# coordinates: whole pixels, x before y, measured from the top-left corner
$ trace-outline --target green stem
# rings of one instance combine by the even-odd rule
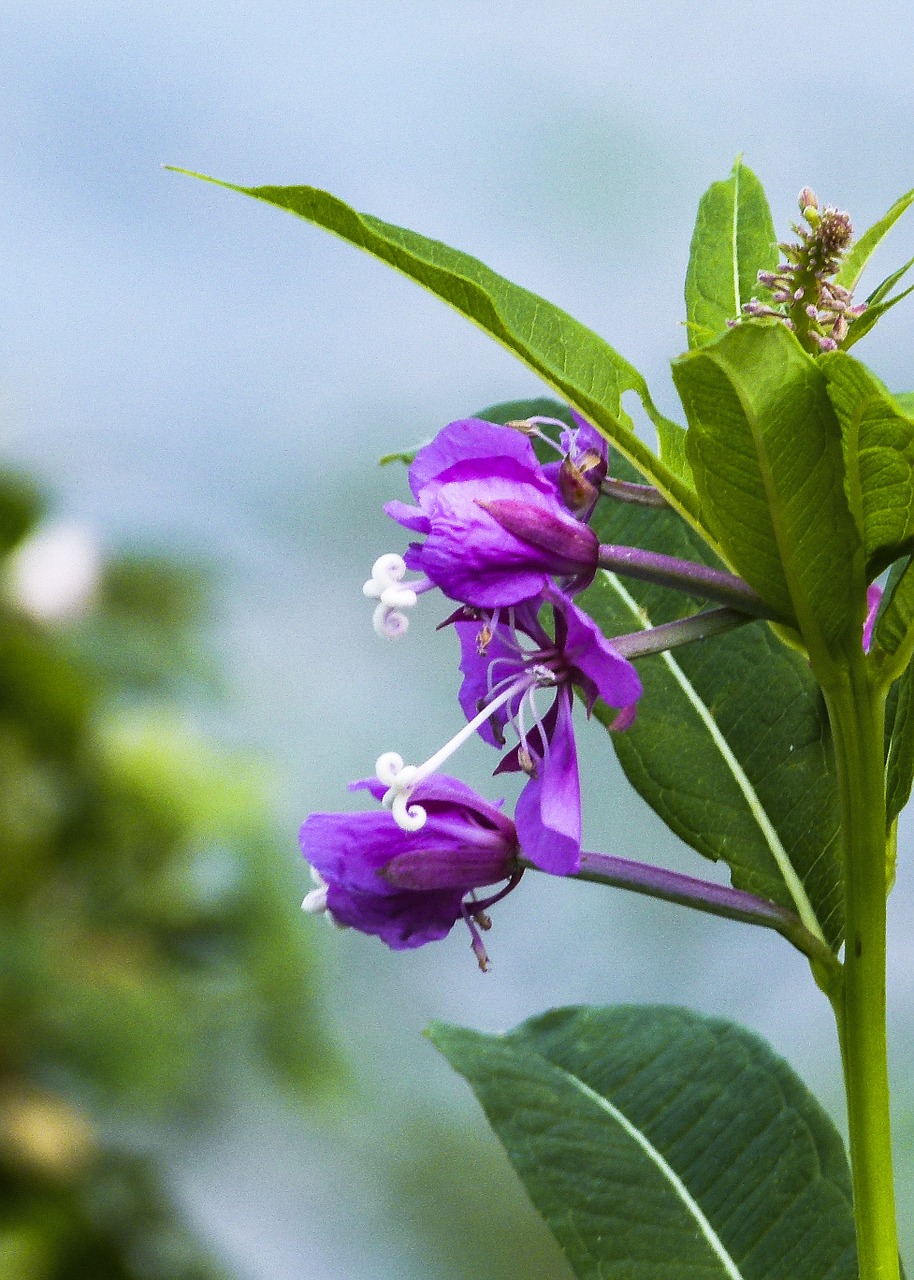
[[[860,1280],[899,1280],[899,1265],[891,1148],[886,1023],[886,832],[883,774],[884,695],[871,684],[863,654],[852,654],[845,674],[825,691],[834,737],[841,798],[842,833],[846,883],[846,935],[843,989],[834,992],[833,1000],[841,1045],[846,1089]]]

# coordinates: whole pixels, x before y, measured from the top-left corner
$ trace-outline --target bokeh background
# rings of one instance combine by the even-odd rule
[[[683,345],[681,289],[697,199],[741,151],[762,179],[784,233],[804,183],[866,225],[914,182],[914,28],[903,0],[804,8],[771,3],[417,2],[109,3],[6,0],[0,20],[0,278],[3,287],[0,428],[5,466],[37,478],[54,516],[87,530],[107,568],[88,619],[49,627],[13,620],[41,691],[45,660],[78,672],[86,688],[54,777],[86,782],[85,743],[92,743],[96,801],[129,812],[130,858],[115,827],[89,866],[70,863],[65,824],[46,824],[20,857],[51,848],[52,911],[36,878],[10,902],[30,934],[4,958],[4,997],[14,1001],[26,946],[62,971],[52,1000],[31,968],[26,1030],[0,1057],[27,1064],[43,1134],[56,1115],[66,1131],[43,1166],[27,1143],[33,1091],[0,1108],[0,1127],[29,1166],[37,1219],[6,1244],[9,1276],[60,1277],[42,1245],[96,1147],[108,1162],[91,1221],[129,1221],[124,1186],[144,1205],[143,1231],[87,1275],[176,1276],[185,1231],[225,1274],[244,1280],[569,1276],[468,1095],[419,1033],[432,1016],[497,1030],[556,1003],[666,1001],[734,1017],[769,1038],[841,1122],[841,1095],[830,1011],[782,941],[597,889],[532,877],[496,913],[490,974],[478,974],[463,935],[406,956],[289,913],[309,886],[296,854],[296,827],[309,810],[346,807],[345,786],[388,748],[421,757],[457,722],[454,640],[434,635],[435,606],[419,609],[408,639],[394,647],[375,638],[360,588],[375,555],[402,545],[379,503],[403,490],[404,477],[374,460],[481,406],[543,390],[514,360],[431,297],[345,245],[275,210],[161,170],[169,162],[247,184],[305,182],[330,189],[360,208],[464,248],[592,325],[644,372],[660,405],[677,416],[666,363]],[[914,1252],[914,995],[912,826],[903,819],[891,950],[896,1122],[904,1240]],[[622,780],[604,735],[588,733],[587,841],[593,847],[700,871]],[[152,951],[107,950],[97,1007],[113,982],[108,1021],[79,1006],[80,973],[41,950],[63,915],[73,927],[141,932]],[[897,308],[859,350],[894,390],[914,388],[910,307]],[[128,1014],[112,1013],[160,962],[188,996]],[[1,496],[11,544],[39,514],[26,486],[10,480]],[[871,268],[874,282],[914,252],[914,221],[898,226]],[[159,1058],[177,1027],[192,1089],[182,1091]],[[8,717],[28,746],[33,705],[10,684]],[[137,827],[171,875],[153,911],[150,863]],[[491,795],[485,752],[469,749],[461,773]],[[15,828],[32,832],[35,803],[30,791]],[[28,750],[61,755],[58,731]],[[19,738],[2,755],[22,764]]]

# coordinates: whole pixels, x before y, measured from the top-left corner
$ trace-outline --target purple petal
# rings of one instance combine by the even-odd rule
[[[457,622],[455,626],[461,646],[460,670],[464,676],[458,696],[460,705],[469,722],[476,716],[483,702],[488,700],[490,691],[488,678],[490,667],[495,662],[492,675],[493,682],[522,673],[522,662],[516,651],[507,647],[501,640],[502,628],[498,627],[489,630],[490,637],[483,653],[479,651],[479,638],[487,622]],[[478,729],[480,736],[492,746],[501,747],[504,742],[503,730],[508,720],[509,709],[504,705]]]
[[[881,603],[884,589],[874,582],[867,589],[867,611],[864,624],[862,642],[864,652],[868,652],[871,647],[873,632]]]
[[[420,508],[411,505],[398,500],[391,500],[384,504],[384,512],[402,526],[413,532],[425,535],[429,533],[431,526],[428,515]]]
[[[477,607],[491,608],[512,605],[540,594],[548,586],[556,557],[511,534],[481,506],[482,502],[511,499],[563,513],[551,490],[545,494],[538,485],[533,484],[513,460],[504,459],[486,475],[468,476],[445,483],[436,491],[431,518],[432,530],[421,551],[421,568],[448,596]]]
[[[548,752],[538,765],[537,776],[528,781],[517,803],[515,821],[522,855],[544,871],[562,875],[573,873],[578,869],[581,849],[581,809],[580,786],[569,696],[562,690],[557,700],[557,717]]]
[[[454,422],[445,427],[432,442],[418,452],[409,470],[409,483],[415,497],[419,500],[421,491],[444,471],[456,464],[467,460],[500,457],[512,457],[532,471],[537,467],[536,457],[528,439],[519,431],[478,419],[468,419]]]
[[[340,924],[355,928],[364,933],[379,937],[391,948],[397,950],[414,948],[445,937],[462,914],[463,889],[420,892],[410,890],[392,891],[384,896],[353,891],[344,886],[332,885],[328,888],[327,905],[332,916]]]
[[[601,698],[611,707],[626,709],[633,708],[641,695],[642,685],[634,666],[613,649],[611,641],[604,636],[595,622],[558,589],[550,591],[550,598],[563,616],[567,634],[564,645],[564,653],[567,664],[583,674],[592,684]]]

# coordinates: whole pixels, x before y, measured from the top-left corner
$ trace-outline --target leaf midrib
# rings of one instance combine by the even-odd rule
[[[609,1100],[588,1085],[578,1076],[566,1069],[550,1063],[575,1089],[606,1112],[641,1149],[666,1180],[694,1220],[709,1248],[721,1263],[730,1280],[746,1280],[707,1217],[682,1180],[663,1155],[650,1141],[646,1134],[629,1120],[625,1114]]]
[[[761,800],[700,695],[679,664],[668,650],[660,655],[688,700],[706,727],[711,739],[734,778],[772,855],[804,925],[827,946],[827,942],[818,918],[801,880],[793,865]],[[615,574],[602,570],[612,588],[646,630],[652,629],[653,624],[648,614],[632,597]]]

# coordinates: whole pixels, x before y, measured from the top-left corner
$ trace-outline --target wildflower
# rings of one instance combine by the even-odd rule
[[[546,475],[523,433],[475,418],[451,423],[417,455],[410,468],[409,481],[417,506],[393,500],[384,509],[401,525],[426,539],[410,545],[404,564],[456,601],[475,607],[494,608],[512,605],[541,595],[554,575],[573,579],[575,587],[586,585],[597,570],[597,536],[571,514],[559,497],[555,482]]]
[[[406,832],[384,809],[352,813],[317,813],[309,816],[300,831],[301,850],[319,884],[304,900],[303,908],[312,913],[327,912],[335,923],[378,936],[392,949],[409,949],[446,936],[461,917],[470,929],[473,948],[482,969],[488,965],[479,930],[489,927],[486,910],[516,886],[521,874],[517,861],[519,851],[515,823],[460,781],[437,774],[416,786],[415,797],[427,816],[420,832]],[[351,790],[366,789],[378,800],[386,788],[374,779],[351,784]],[[474,890],[506,880],[503,889],[481,900],[475,900]]]
[[[435,754],[419,766],[407,765],[393,752],[378,759],[378,778],[388,786],[382,800],[405,829],[418,830],[424,825],[423,805],[415,802],[419,786],[477,731],[493,746],[505,746],[505,729],[510,725],[519,740],[495,772],[523,771],[529,778],[516,807],[515,821],[525,857],[544,871],[565,875],[577,870],[581,846],[581,800],[572,717],[573,687],[580,689],[588,714],[599,697],[620,711],[614,727],[623,728],[631,723],[642,687],[635,669],[568,596],[552,586],[547,596],[555,622],[552,636],[539,621],[540,600],[525,602],[506,610],[485,611],[462,609],[453,618],[462,647],[460,702],[469,723]],[[537,700],[541,690],[556,692],[550,708],[543,713]]]

